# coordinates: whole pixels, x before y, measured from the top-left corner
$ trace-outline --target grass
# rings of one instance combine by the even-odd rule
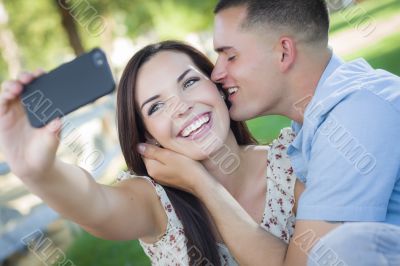
[[[374,68],[379,68],[384,69],[393,73],[400,76],[400,48],[398,44],[400,43],[400,32],[396,32],[396,33],[392,35],[385,38],[377,43],[372,47],[361,50],[354,53],[350,55],[345,57],[346,60],[351,60],[356,58],[361,57],[365,58]]]
[[[138,241],[110,241],[97,238],[83,231],[76,239],[67,252],[66,257],[74,263],[74,265],[95,266],[108,266],[112,265],[125,266],[150,266],[151,264],[149,259],[145,254]]]
[[[262,144],[268,144],[279,135],[279,133],[282,128],[290,126],[290,121],[288,118],[281,116],[269,116],[267,117],[262,117],[250,120],[247,124],[250,130],[257,140]]]
[[[370,0],[362,3],[358,5],[353,6],[340,10],[331,15],[330,35],[336,34],[347,30],[354,27],[361,26],[366,22],[365,20],[377,21],[390,18],[400,13],[400,1],[396,0],[386,0],[374,1]]]

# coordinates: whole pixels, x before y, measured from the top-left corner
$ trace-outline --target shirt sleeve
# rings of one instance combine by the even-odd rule
[[[306,176],[306,189],[300,197],[297,214],[297,220],[351,221],[385,221],[389,201],[399,175],[400,153],[400,114],[389,102],[368,91],[360,91],[350,95],[333,108],[317,128],[311,146],[308,170]]]

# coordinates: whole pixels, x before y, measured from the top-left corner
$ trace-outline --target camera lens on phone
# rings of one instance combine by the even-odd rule
[[[99,67],[103,65],[104,63],[103,55],[99,52],[95,52],[97,53],[94,53],[93,58],[95,65]]]

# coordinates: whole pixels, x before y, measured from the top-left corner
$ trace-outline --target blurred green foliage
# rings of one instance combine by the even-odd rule
[[[152,33],[161,39],[172,38],[182,39],[187,33],[209,30],[212,24],[213,16],[204,16],[204,14],[212,14],[213,1],[179,0],[115,0],[111,1],[103,0],[68,0],[69,4],[74,8],[70,10],[79,18],[76,22],[84,47],[88,50],[95,46],[101,46],[109,45],[110,39],[106,39],[102,34],[95,36],[87,32],[85,16],[88,7],[93,8],[97,15],[104,19],[106,27],[111,27],[111,38],[122,36],[133,40],[143,34]],[[61,17],[57,8],[58,0],[37,0],[33,1],[17,0],[3,1],[9,16],[9,27],[13,32],[21,54],[21,61],[24,69],[34,69],[40,66],[46,69],[50,69],[71,58],[73,53],[61,23]],[[0,57],[0,79],[3,80],[9,77],[4,59]]]
[[[400,76],[400,31],[398,31],[393,34],[381,40],[376,44],[368,48],[357,51],[345,57],[346,60],[350,60],[362,57],[368,61],[374,68],[384,69],[393,73]]]
[[[396,0],[381,0],[379,1],[366,1],[359,5],[351,5],[343,9],[336,12],[331,16],[330,35],[332,36],[335,34],[345,31],[351,27],[358,26],[362,27],[366,19],[372,19],[373,21],[377,21],[383,19],[387,19],[391,17],[399,14],[400,10],[400,1]]]

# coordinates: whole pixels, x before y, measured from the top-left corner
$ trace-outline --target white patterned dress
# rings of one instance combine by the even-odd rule
[[[279,238],[288,243],[294,231],[295,217],[292,211],[295,202],[294,193],[294,189],[296,178],[293,172],[290,161],[286,153],[287,148],[293,140],[295,136],[290,128],[283,128],[277,140],[276,138],[268,147],[268,163],[266,176],[267,188],[265,208],[261,225],[264,229]],[[189,265],[189,256],[193,258],[202,258],[201,254],[196,254],[196,248],[187,248],[186,244],[187,240],[184,233],[184,228],[175,211],[163,187],[147,176],[139,176],[133,175],[128,172],[122,172],[118,179],[120,181],[131,178],[143,178],[149,181],[154,188],[166,213],[168,220],[166,232],[154,243],[149,244],[139,240],[140,243],[153,265],[166,265],[185,266]],[[217,243],[218,248],[222,265],[238,265],[226,246],[221,243]]]

